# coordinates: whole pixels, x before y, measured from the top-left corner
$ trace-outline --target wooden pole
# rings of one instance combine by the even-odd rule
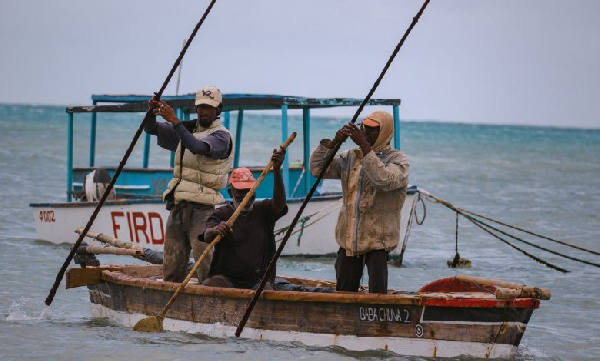
[[[84,249],[86,253],[95,254],[101,254],[122,255],[139,256],[143,253],[141,250],[133,249],[126,249],[109,246],[86,245]]]
[[[497,298],[506,299],[505,297],[511,297],[514,295],[524,295],[512,297],[532,297],[539,298],[543,300],[549,300],[551,297],[551,292],[549,289],[529,286],[500,280],[483,278],[479,277],[464,275],[457,275],[456,278],[461,281],[470,282],[482,285],[493,286],[501,290],[496,292]],[[514,290],[509,293],[505,290]]]
[[[136,331],[147,332],[159,332],[163,330],[163,321],[168,311],[175,300],[191,279],[208,253],[221,239],[221,235],[218,235],[207,247],[198,259],[189,273],[162,310],[160,314],[142,319],[135,324],[133,329]],[[231,227],[243,209],[250,201],[258,187],[272,167],[273,161],[271,160],[263,170],[259,177],[250,189],[240,204],[235,210],[233,214],[226,223]],[[296,136],[294,131],[280,148],[285,149],[292,143]]]
[[[136,250],[143,254],[143,248],[140,247],[131,243],[122,241],[116,238],[111,237],[101,233],[90,232],[88,231],[85,236],[91,238],[118,248],[131,249]],[[75,231],[75,233],[81,234],[85,228],[79,226]]]

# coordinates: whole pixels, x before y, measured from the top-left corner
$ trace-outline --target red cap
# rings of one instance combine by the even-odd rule
[[[249,189],[255,184],[255,180],[251,172],[248,168],[243,167],[233,170],[229,179],[229,184],[233,186],[234,188],[239,189]]]
[[[370,118],[365,118],[362,123],[364,125],[370,127],[378,127],[380,126],[380,122],[378,120]]]

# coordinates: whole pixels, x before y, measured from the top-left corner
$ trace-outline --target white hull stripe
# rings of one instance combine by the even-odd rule
[[[456,357],[462,355],[466,355],[483,358],[508,358],[513,357],[517,350],[515,346],[503,344],[493,345],[475,342],[433,340],[413,338],[371,337],[360,337],[347,335],[319,334],[289,331],[262,330],[245,327],[242,337],[260,340],[266,340],[278,342],[300,342],[306,345],[320,347],[337,346],[354,351],[377,350],[388,350],[401,355],[407,355],[427,357]],[[211,337],[234,337],[236,327],[219,324],[205,324],[165,318],[163,324],[165,330],[204,334]],[[107,318],[123,326],[132,327],[140,320],[149,316],[142,314],[134,314],[113,310],[98,304],[92,304],[92,312],[94,317]]]

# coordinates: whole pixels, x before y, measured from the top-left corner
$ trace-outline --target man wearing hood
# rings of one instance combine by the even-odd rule
[[[338,131],[333,140],[323,139],[310,158],[310,171],[315,176],[319,175],[328,155],[335,147],[337,143],[343,143],[349,136],[358,147],[353,148],[336,155],[322,178],[341,180],[343,201],[335,231],[336,240],[340,247],[335,264],[337,285],[335,290],[356,292],[359,288],[365,264],[369,275],[369,293],[387,293],[388,276],[387,261],[389,252],[398,246],[400,235],[400,218],[402,206],[406,197],[409,174],[409,162],[404,154],[390,146],[394,125],[392,115],[384,111],[375,111],[366,117],[359,127],[350,122]]]
[[[157,123],[155,118],[151,119],[145,127],[145,132],[157,136],[157,144],[163,148],[176,152],[175,159],[174,175],[163,195],[170,213],[167,221],[164,247],[163,276],[164,281],[181,282],[186,278],[190,252],[191,250],[196,261],[208,245],[199,241],[198,236],[204,233],[206,220],[218,204],[222,204],[225,200],[219,191],[227,186],[227,176],[233,161],[233,143],[230,133],[221,123],[219,116],[223,106],[221,91],[213,86],[205,86],[196,93],[195,108],[198,117],[196,121],[183,122],[178,119],[173,109],[163,101],[151,99],[148,104],[154,115],[161,115],[167,122]],[[206,278],[212,259],[212,252],[207,255],[198,269],[197,274],[200,283]]]

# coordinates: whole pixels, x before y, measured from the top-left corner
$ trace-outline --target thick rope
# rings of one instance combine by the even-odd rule
[[[546,248],[535,244],[505,232],[486,223],[480,220],[475,220],[479,223],[486,227],[504,235],[526,244],[535,248],[551,253],[555,255],[575,261],[594,266],[600,268],[600,264],[595,263],[580,259],[569,256]],[[468,216],[463,213],[466,218]]]
[[[465,212],[478,217],[507,227],[541,238],[557,243],[576,249],[596,255],[600,255],[600,252],[598,252],[574,245],[542,235],[533,232],[511,225],[484,216],[468,210],[462,210]]]
[[[454,211],[462,214],[466,218],[478,227],[487,233],[531,258],[542,264],[565,273],[570,271],[554,265],[535,256],[516,246],[504,239],[495,234],[480,224],[478,220],[469,215],[462,212],[462,210],[455,206],[451,203],[443,199],[437,197],[427,192],[422,191],[423,195],[428,198],[432,199],[437,202],[445,206]]]
[[[578,258],[569,256],[549,249],[535,244],[505,232],[471,216],[471,215],[475,215],[480,216],[473,212],[465,210],[461,208],[455,206],[449,202],[440,198],[434,196],[428,193],[425,193],[425,196],[433,199],[458,213],[462,215],[473,222],[477,222],[482,225],[497,232],[533,247],[559,256],[565,258],[582,263],[594,266],[600,268],[600,264],[588,261]],[[501,222],[495,222],[499,224],[506,225],[507,227],[515,229],[517,227],[511,227]],[[490,218],[481,216],[484,219],[491,220]],[[504,240],[505,244],[508,241]]]
[[[148,110],[144,118],[134,136],[124,156],[114,174],[102,197],[93,212],[83,231],[78,238],[58,273],[55,281],[45,301],[47,307],[51,304],[64,275],[76,251],[79,247],[88,231],[89,231],[108,196],[132,152],[135,145],[148,121],[153,115],[151,110]],[[156,92],[154,98],[158,100],[162,95],[177,68],[200,27],[203,23],[214,4],[217,0],[212,0],[200,20],[196,25],[192,33],[178,57],[158,92]]]
[[[560,271],[564,273],[568,273],[569,271],[565,269],[543,260],[535,256],[520,248],[500,237],[489,230],[480,224],[477,220],[470,216],[463,214],[465,217],[478,227],[487,233],[491,235],[499,240],[504,243],[519,251],[525,255],[546,266],[553,269]]]
[[[324,166],[323,166],[319,175],[313,184],[310,190],[294,218],[291,224],[271,261],[267,270],[263,276],[260,285],[256,290],[236,331],[235,336],[239,337],[253,309],[267,282],[268,275],[275,266],[277,260],[281,254],[283,249],[304,209],[311,198],[338,150],[340,149],[342,143],[337,143],[337,145],[327,158]],[[368,94],[362,102],[350,122],[355,123],[363,109],[370,99],[408,36],[418,21],[430,1],[431,0],[425,0],[419,11],[413,19],[409,27],[400,41],[395,48],[392,54],[385,65],[384,68],[372,87]]]

